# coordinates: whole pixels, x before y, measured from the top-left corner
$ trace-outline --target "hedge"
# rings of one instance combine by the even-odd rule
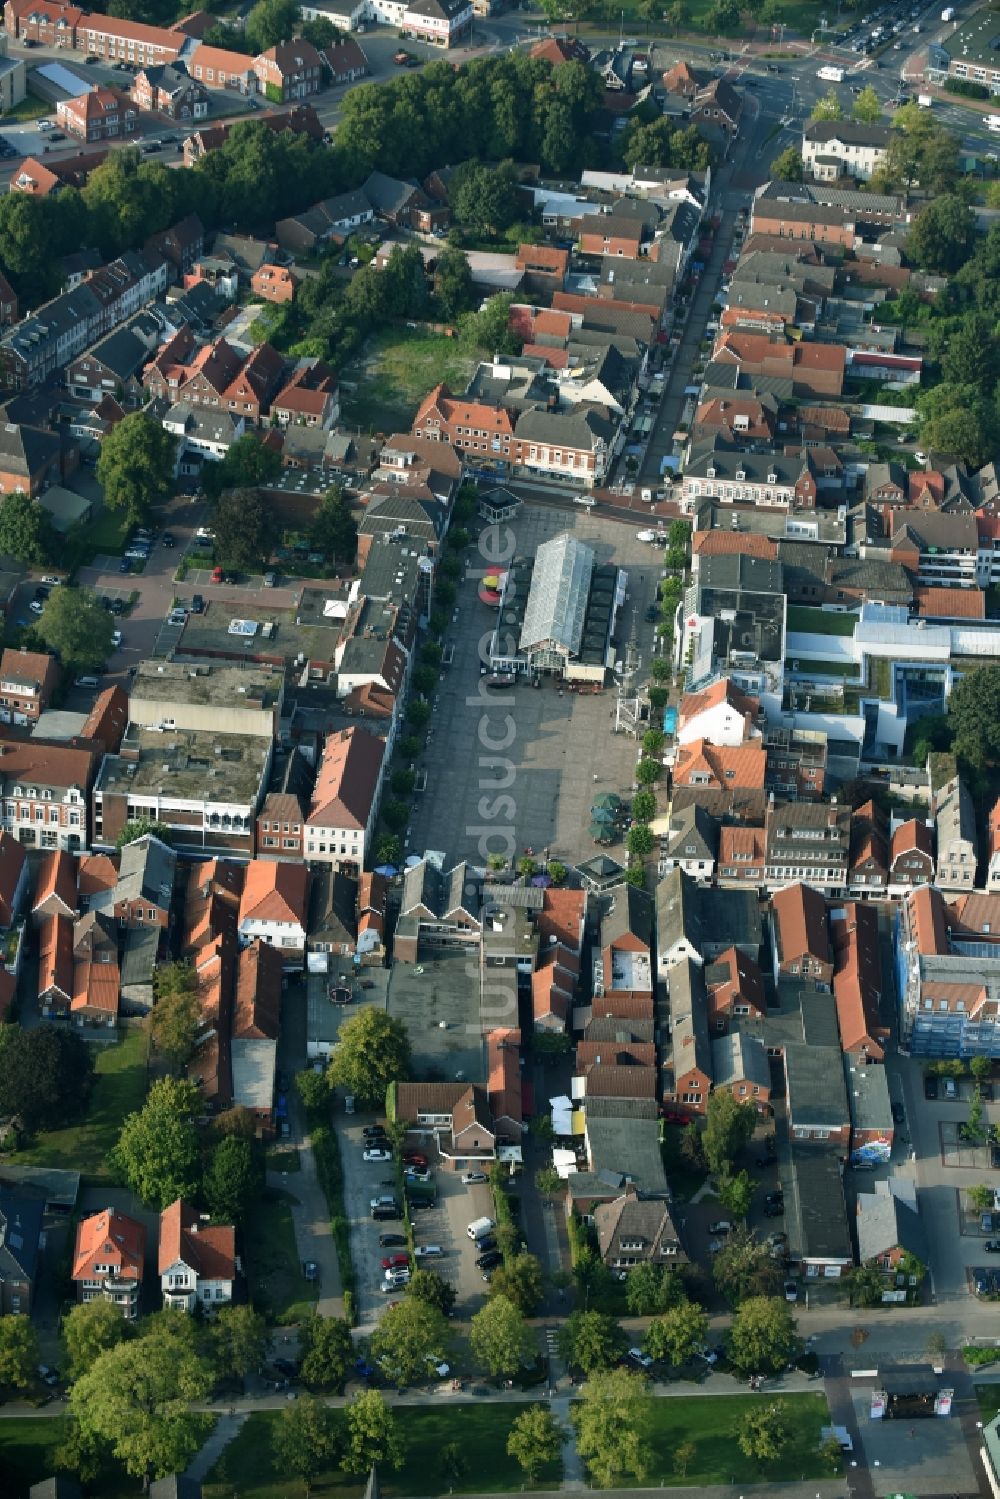
[[[308,1113],[309,1134],[319,1180],[326,1198],[334,1243],[337,1255],[344,1301],[346,1319],[353,1325],[356,1315],[357,1284],[350,1243],[350,1224],[344,1201],[344,1181],[338,1141],[335,1132],[320,1110]]]

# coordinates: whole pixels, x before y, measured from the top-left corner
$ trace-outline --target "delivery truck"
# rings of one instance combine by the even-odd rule
[[[954,7],[944,7],[941,13],[941,22],[949,22],[954,20],[956,12]]]
[[[817,76],[823,80],[836,83],[841,83],[845,75],[845,71],[843,67],[832,65],[825,65],[818,70]]]

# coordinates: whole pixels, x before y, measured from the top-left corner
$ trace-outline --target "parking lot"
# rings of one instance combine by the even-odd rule
[[[370,1200],[383,1194],[398,1199],[394,1162],[364,1162],[364,1127],[380,1121],[373,1115],[338,1116],[338,1132],[345,1183],[345,1203],[351,1224],[351,1245],[358,1290],[357,1315],[361,1331],[369,1333],[391,1297],[380,1291],[385,1277],[381,1262],[385,1256],[405,1252],[405,1245],[381,1247],[379,1240],[383,1234],[406,1235],[402,1220],[372,1220]],[[440,1160],[431,1133],[409,1135],[406,1145],[427,1157],[438,1193],[435,1207],[413,1212],[415,1245],[439,1244],[444,1252],[425,1263],[454,1285],[458,1295],[455,1316],[466,1319],[482,1306],[487,1288],[475,1263],[476,1251],[466,1232],[469,1223],[478,1217],[491,1215],[491,1194],[487,1184],[462,1186],[462,1170]]]
[[[513,689],[491,695],[480,687],[481,652],[495,623],[495,613],[478,599],[478,582],[490,569],[473,546],[466,579],[459,586],[454,618],[443,641],[455,647],[453,664],[441,673],[426,749],[417,767],[427,771],[426,789],[416,797],[408,834],[407,850],[443,849],[450,864],[466,858],[481,865],[490,852],[519,854],[529,846],[538,854],[575,862],[595,852],[588,831],[594,791],[615,791],[629,798],[639,751],[637,741],[612,731],[616,696],[613,683],[600,692],[570,693],[554,678],[546,678],[537,690],[521,679]],[[651,544],[637,541],[633,527],[596,521],[587,514],[525,505],[511,524],[518,555],[533,554],[539,544],[568,530],[595,547],[599,562],[615,562],[629,571],[629,597],[615,633],[622,656],[634,623],[641,666],[648,668],[654,628],[643,616],[654,599],[661,555]]]

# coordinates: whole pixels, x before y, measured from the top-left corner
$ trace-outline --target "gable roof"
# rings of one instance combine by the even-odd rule
[[[239,914],[240,924],[249,921],[290,923],[299,925],[304,929],[307,921],[309,873],[304,864],[253,859],[247,866]]]
[[[772,894],[772,912],[775,938],[781,964],[793,962],[807,954],[821,962],[828,963],[831,958],[826,903],[822,893],[803,882],[795,882]]]
[[[323,756],[313,792],[308,822],[313,825],[363,829],[367,826],[379,782],[385,750],[385,742],[362,727],[352,727],[330,735],[325,742]]]
[[[78,908],[76,863],[69,851],[51,850],[44,854],[38,866],[35,894],[32,910],[36,910],[50,898],[62,908],[63,914],[75,916]],[[3,844],[0,838],[0,858],[3,851]]]
[[[97,1262],[113,1265],[115,1276],[141,1281],[143,1276],[146,1235],[145,1226],[111,1206],[82,1220],[77,1225],[72,1271],[72,1280],[92,1277]]]
[[[162,1275],[175,1263],[182,1262],[195,1272],[199,1279],[232,1281],[235,1276],[235,1229],[231,1226],[203,1226],[195,1209],[179,1198],[161,1213],[158,1273]]]

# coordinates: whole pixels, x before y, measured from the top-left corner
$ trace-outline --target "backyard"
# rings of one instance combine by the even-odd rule
[[[245,1229],[248,1284],[254,1305],[274,1324],[285,1325],[298,1321],[312,1309],[318,1297],[318,1285],[305,1281],[297,1250],[291,1211],[292,1196],[286,1191],[270,1188],[261,1195],[257,1209],[248,1218]]]
[[[433,1493],[460,1492],[520,1492],[524,1482],[521,1469],[506,1453],[507,1432],[522,1406],[510,1404],[455,1405],[450,1403],[435,1407],[406,1406],[400,1413],[399,1425],[405,1452],[403,1469],[396,1475],[386,1468],[379,1470],[380,1491],[387,1498]],[[302,1499],[306,1489],[274,1464],[270,1431],[277,1417],[270,1412],[252,1415],[210,1474],[204,1488],[204,1499],[230,1499],[235,1491],[244,1499]],[[351,1479],[333,1469],[312,1485],[313,1494],[336,1494],[342,1499],[351,1499],[364,1493],[364,1481]],[[442,1449],[455,1442],[468,1459],[468,1471],[463,1479],[452,1479],[441,1464]],[[558,1487],[561,1477],[561,1464],[544,1469],[537,1486],[544,1489]]]
[[[117,1141],[121,1125],[127,1115],[141,1108],[147,1091],[146,1059],[148,1039],[146,1029],[130,1028],[118,1044],[96,1044],[95,1081],[89,1107],[83,1120],[67,1128],[39,1134],[31,1145],[6,1157],[8,1163],[80,1171],[84,1183],[110,1181],[107,1155]]]
[[[368,339],[360,356],[345,368],[342,381],[343,415],[346,423],[368,431],[390,432],[409,429],[421,401],[436,384],[444,382],[455,394],[463,392],[482,355],[459,339],[422,330],[395,327],[383,329]]]
[[[96,507],[92,518],[84,524],[73,527],[59,543],[59,564],[72,574],[79,567],[89,565],[97,555],[121,556],[130,528],[124,511],[113,511]]]

